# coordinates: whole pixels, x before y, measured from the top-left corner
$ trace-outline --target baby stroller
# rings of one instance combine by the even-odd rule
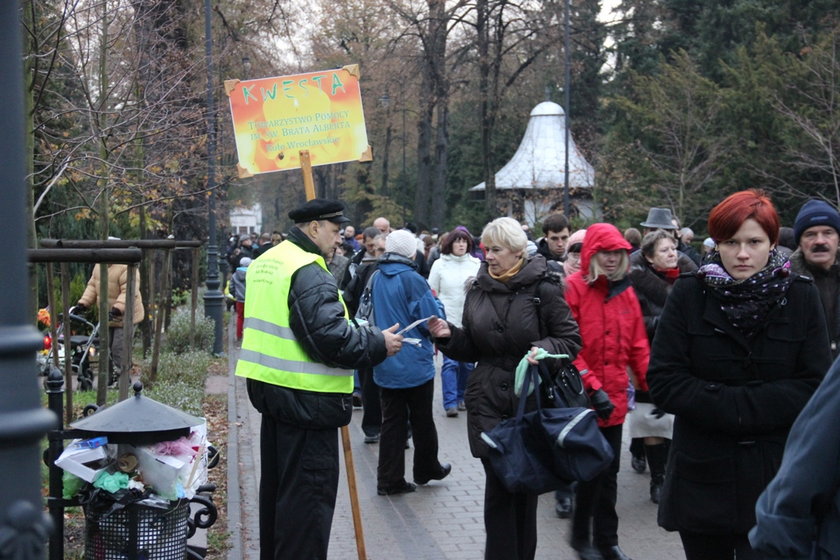
[[[79,390],[91,390],[93,386],[93,372],[91,366],[92,361],[96,359],[99,342],[99,324],[93,324],[82,316],[77,314],[75,307],[71,307],[68,313],[70,324],[70,354],[72,371],[77,377]],[[64,338],[64,314],[58,314],[57,341],[52,341],[49,334],[45,338],[44,344],[47,351],[39,360],[42,374],[46,376],[53,362],[53,352],[57,353],[59,365],[63,372],[63,359],[67,353]]]

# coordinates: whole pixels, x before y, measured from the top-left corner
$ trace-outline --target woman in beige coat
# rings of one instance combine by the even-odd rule
[[[133,336],[133,325],[142,321],[144,317],[144,309],[139,289],[140,283],[140,277],[139,270],[135,269],[135,292],[132,323],[127,330],[124,324],[124,317],[127,293],[128,264],[109,264],[108,269],[108,297],[109,317],[110,353],[115,369],[113,379],[117,378],[124,367],[130,366],[130,356],[124,356],[124,341],[126,336],[131,340]],[[100,284],[100,266],[96,265],[84,291],[76,306],[78,312],[98,305]]]

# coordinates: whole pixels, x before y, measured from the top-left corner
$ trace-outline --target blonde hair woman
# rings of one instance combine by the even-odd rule
[[[538,494],[508,493],[487,460],[489,449],[480,436],[494,427],[504,418],[515,415],[518,402],[513,390],[516,365],[526,355],[542,348],[552,353],[576,354],[580,343],[577,327],[562,296],[562,287],[548,276],[546,260],[541,255],[527,256],[527,237],[515,219],[499,218],[485,226],[481,239],[488,253],[464,302],[461,328],[440,319],[429,320],[429,329],[441,351],[452,360],[478,363],[466,382],[465,403],[468,415],[468,437],[472,454],[482,460],[486,475],[484,515],[486,534],[485,559],[512,560],[534,559],[537,544],[536,517]],[[532,395],[525,407],[530,411],[536,406]]]

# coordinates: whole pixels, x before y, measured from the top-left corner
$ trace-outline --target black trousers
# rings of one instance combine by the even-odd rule
[[[363,413],[361,423],[363,433],[367,436],[372,436],[379,435],[381,431],[382,419],[382,414],[380,394],[380,388],[373,379],[373,368],[361,368],[359,372],[362,393]]]
[[[339,469],[338,456],[338,436],[336,428],[309,430],[278,422],[268,414],[262,414],[261,431],[261,476],[259,496],[260,559],[268,560],[326,559],[337,493]]]
[[[432,411],[434,378],[417,387],[401,389],[381,388],[382,421],[377,474],[379,488],[393,488],[405,484],[405,450],[409,420],[411,425],[414,445],[413,470],[414,479],[426,479],[440,474],[441,466],[438,457],[438,438]]]
[[[482,459],[486,477],[485,488],[484,520],[486,535],[485,560],[532,560],[535,556],[537,541],[537,516],[538,494],[509,493],[486,459]]]
[[[617,494],[617,475],[620,464],[620,450],[623,425],[599,428],[614,452],[614,459],[607,469],[590,482],[578,482],[576,493],[576,505],[573,516],[572,539],[578,542],[591,542],[597,547],[610,547],[618,544],[618,517],[616,512]]]
[[[717,535],[679,532],[687,560],[759,560],[763,557],[751,548],[747,534],[739,535]]]

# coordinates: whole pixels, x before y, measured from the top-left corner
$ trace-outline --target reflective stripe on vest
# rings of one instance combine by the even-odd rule
[[[254,379],[281,386],[318,392],[351,393],[353,388],[353,371],[329,366],[312,360],[299,343],[289,325],[288,299],[293,275],[299,268],[315,262],[329,273],[323,258],[303,250],[287,240],[267,251],[249,265],[246,277],[245,315],[242,346],[236,368],[236,375]],[[339,299],[344,306],[343,300],[338,292]],[[348,315],[345,305],[345,320]]]

